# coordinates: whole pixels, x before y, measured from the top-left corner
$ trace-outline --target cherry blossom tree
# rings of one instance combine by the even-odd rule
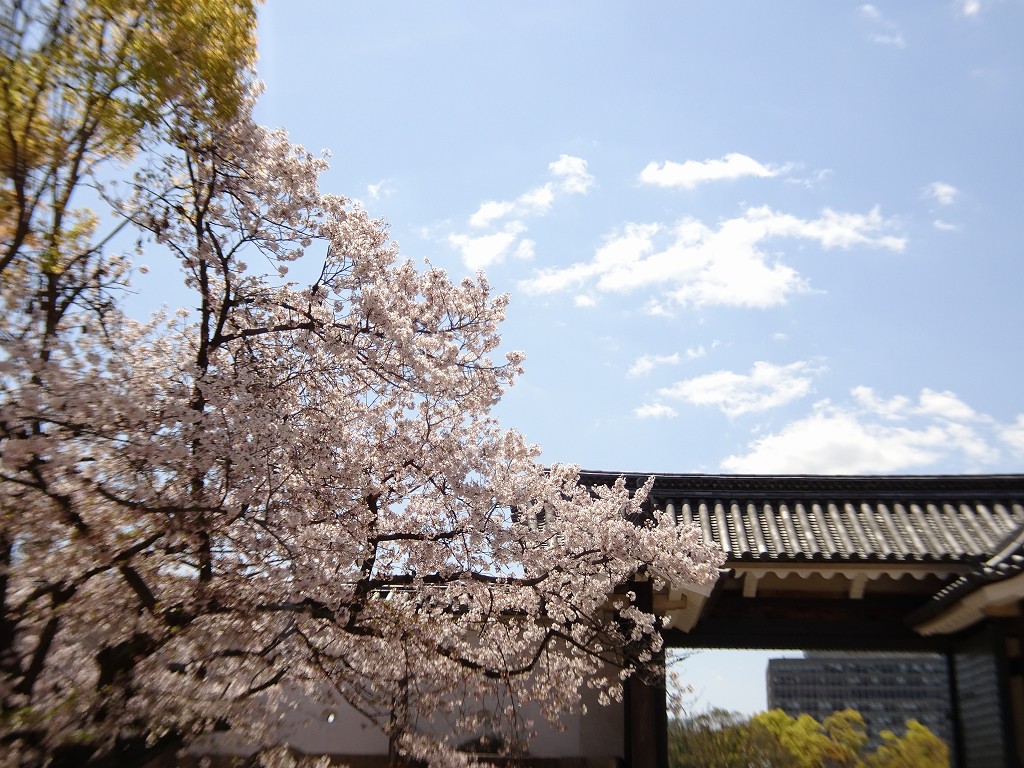
[[[507,296],[495,296],[483,275],[457,282],[435,267],[401,259],[384,226],[344,198],[321,193],[317,183],[327,163],[252,121],[255,87],[211,120],[207,92],[175,89],[144,117],[152,141],[132,143],[136,170],[124,191],[100,184],[103,166],[131,153],[99,143],[83,167],[68,168],[75,147],[51,151],[54,173],[41,163],[18,171],[40,191],[28,212],[16,172],[4,172],[0,340],[0,741],[11,765],[140,763],[212,731],[232,729],[257,745],[266,738],[275,698],[294,691],[341,698],[376,724],[391,738],[395,763],[410,757],[438,765],[468,763],[453,747],[487,728],[524,739],[532,728],[522,704],[534,700],[551,719],[579,706],[580,689],[595,688],[603,702],[619,698],[629,673],[656,663],[661,645],[657,617],[639,610],[624,586],[639,572],[676,583],[713,580],[721,555],[688,529],[644,509],[646,489],[581,488],[576,467],[539,465],[537,449],[495,423],[490,411],[521,371],[522,354],[497,352]],[[139,320],[127,315],[123,300],[138,256],[176,262],[191,298],[186,309]],[[70,207],[71,191],[89,181],[109,208],[102,218]],[[117,249],[129,233],[137,254]],[[55,196],[57,172],[70,186]],[[119,237],[98,234],[108,221]]]

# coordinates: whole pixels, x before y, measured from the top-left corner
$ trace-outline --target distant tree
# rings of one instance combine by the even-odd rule
[[[835,751],[835,746],[819,722],[806,713],[793,718],[780,709],[755,714],[751,722],[775,738],[780,746],[796,760],[797,768],[822,768],[826,761]]]
[[[741,714],[720,709],[712,709],[705,713],[681,720],[672,720],[669,725],[668,744],[670,768],[703,768],[707,766],[716,766],[720,768],[748,768],[748,721]]]
[[[748,740],[747,751],[749,768],[799,768],[800,764],[799,759],[785,747],[781,744],[777,737],[772,733],[756,717],[751,719],[748,728]]]
[[[794,719],[781,710],[777,709],[755,715],[751,721],[752,732],[762,734],[760,743],[771,743],[771,738],[794,760],[798,768],[860,768],[862,751],[867,739],[863,718],[859,713],[851,709],[835,712],[820,723],[808,714],[802,714]]]
[[[948,746],[925,726],[912,718],[906,722],[907,731],[901,737],[890,731],[883,731],[881,735],[883,741],[874,754],[867,758],[867,768],[948,768],[950,759]]]
[[[868,738],[863,717],[859,712],[850,708],[835,712],[824,719],[822,727],[830,742],[826,763],[834,768],[857,768],[860,764],[860,757]]]
[[[882,733],[883,744],[871,755],[864,754],[868,739],[863,718],[857,710],[849,709],[835,712],[820,723],[807,713],[793,718],[780,709],[759,713],[747,719],[738,714],[716,709],[689,719],[673,721],[669,729],[669,765],[675,768],[949,768],[949,748],[924,726],[915,720],[907,721],[907,730],[901,737],[888,730]]]

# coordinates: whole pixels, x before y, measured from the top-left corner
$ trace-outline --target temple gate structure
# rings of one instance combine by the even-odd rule
[[[792,649],[938,652],[948,660],[953,740],[951,751],[955,768],[1023,768],[1024,759],[1024,475],[954,476],[750,476],[657,474],[648,504],[679,524],[694,523],[727,554],[718,581],[709,587],[673,584],[657,591],[642,574],[632,587],[646,606],[672,619],[665,644],[678,648]],[[622,761],[632,768],[667,767],[667,718],[664,686],[633,680],[626,691]],[[646,482],[647,474],[584,471],[583,482],[590,485],[610,484],[623,475],[632,489]]]

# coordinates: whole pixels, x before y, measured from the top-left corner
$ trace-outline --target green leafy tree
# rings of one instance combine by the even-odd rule
[[[852,708],[833,713],[824,719],[822,727],[830,742],[829,749],[826,758],[828,765],[838,768],[856,768],[861,765],[860,758],[863,749],[868,739],[862,715]]]
[[[891,731],[883,731],[881,735],[883,741],[874,754],[867,759],[867,768],[945,768],[949,766],[949,747],[925,726],[913,718],[906,723],[907,729],[903,736],[898,736]]]
[[[835,712],[820,723],[809,715],[803,714],[795,718],[778,709],[755,715],[751,721],[751,731],[761,734],[760,743],[770,743],[773,738],[778,746],[793,759],[799,768],[860,768],[863,746],[867,741],[864,720],[859,713],[851,709]],[[777,763],[766,763],[773,766]]]
[[[673,768],[702,768],[706,766],[719,766],[723,768],[747,768],[748,721],[739,714],[720,709],[713,709],[705,713],[683,720],[673,720],[669,726],[669,765]]]
[[[30,257],[41,274],[51,322],[58,324],[83,276],[95,269],[95,251],[104,244],[93,237],[96,217],[74,209],[74,199],[86,186],[101,190],[102,174],[111,161],[128,161],[147,143],[165,141],[172,117],[184,113],[201,122],[224,122],[236,114],[250,88],[252,67],[256,57],[256,0],[4,0],[0,5],[0,236],[0,273]],[[70,272],[71,280],[60,280],[63,272]]]
[[[854,768],[949,768],[949,747],[926,727],[915,720],[908,720],[906,732],[900,737],[888,730],[882,733],[883,744],[872,754],[864,754],[868,740],[863,716],[852,708],[835,712],[820,723],[808,714],[792,717],[777,708],[746,719],[736,713],[716,710],[682,721],[672,721],[669,730],[669,755],[671,768]]]
[[[752,722],[776,739],[781,746],[795,759],[798,768],[822,768],[826,761],[835,751],[833,743],[818,721],[809,715],[803,714],[795,718],[788,716],[781,708],[767,712],[759,713],[752,718]]]
[[[778,739],[756,717],[751,719],[748,728],[748,742],[747,747],[749,764],[750,768],[797,768],[800,764],[798,758],[782,745]]]

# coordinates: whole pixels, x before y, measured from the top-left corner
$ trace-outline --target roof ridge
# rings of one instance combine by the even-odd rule
[[[1018,498],[1024,501],[1024,474],[960,475],[741,475],[662,473],[627,473],[583,470],[580,477],[586,484],[606,484],[622,476],[629,487],[637,487],[653,475],[655,479],[652,495],[659,497],[681,492],[691,495],[719,496],[732,494],[741,498],[774,498],[785,497],[824,498],[823,494],[845,497],[851,500],[897,498],[941,498],[951,500],[969,497],[976,500]]]

